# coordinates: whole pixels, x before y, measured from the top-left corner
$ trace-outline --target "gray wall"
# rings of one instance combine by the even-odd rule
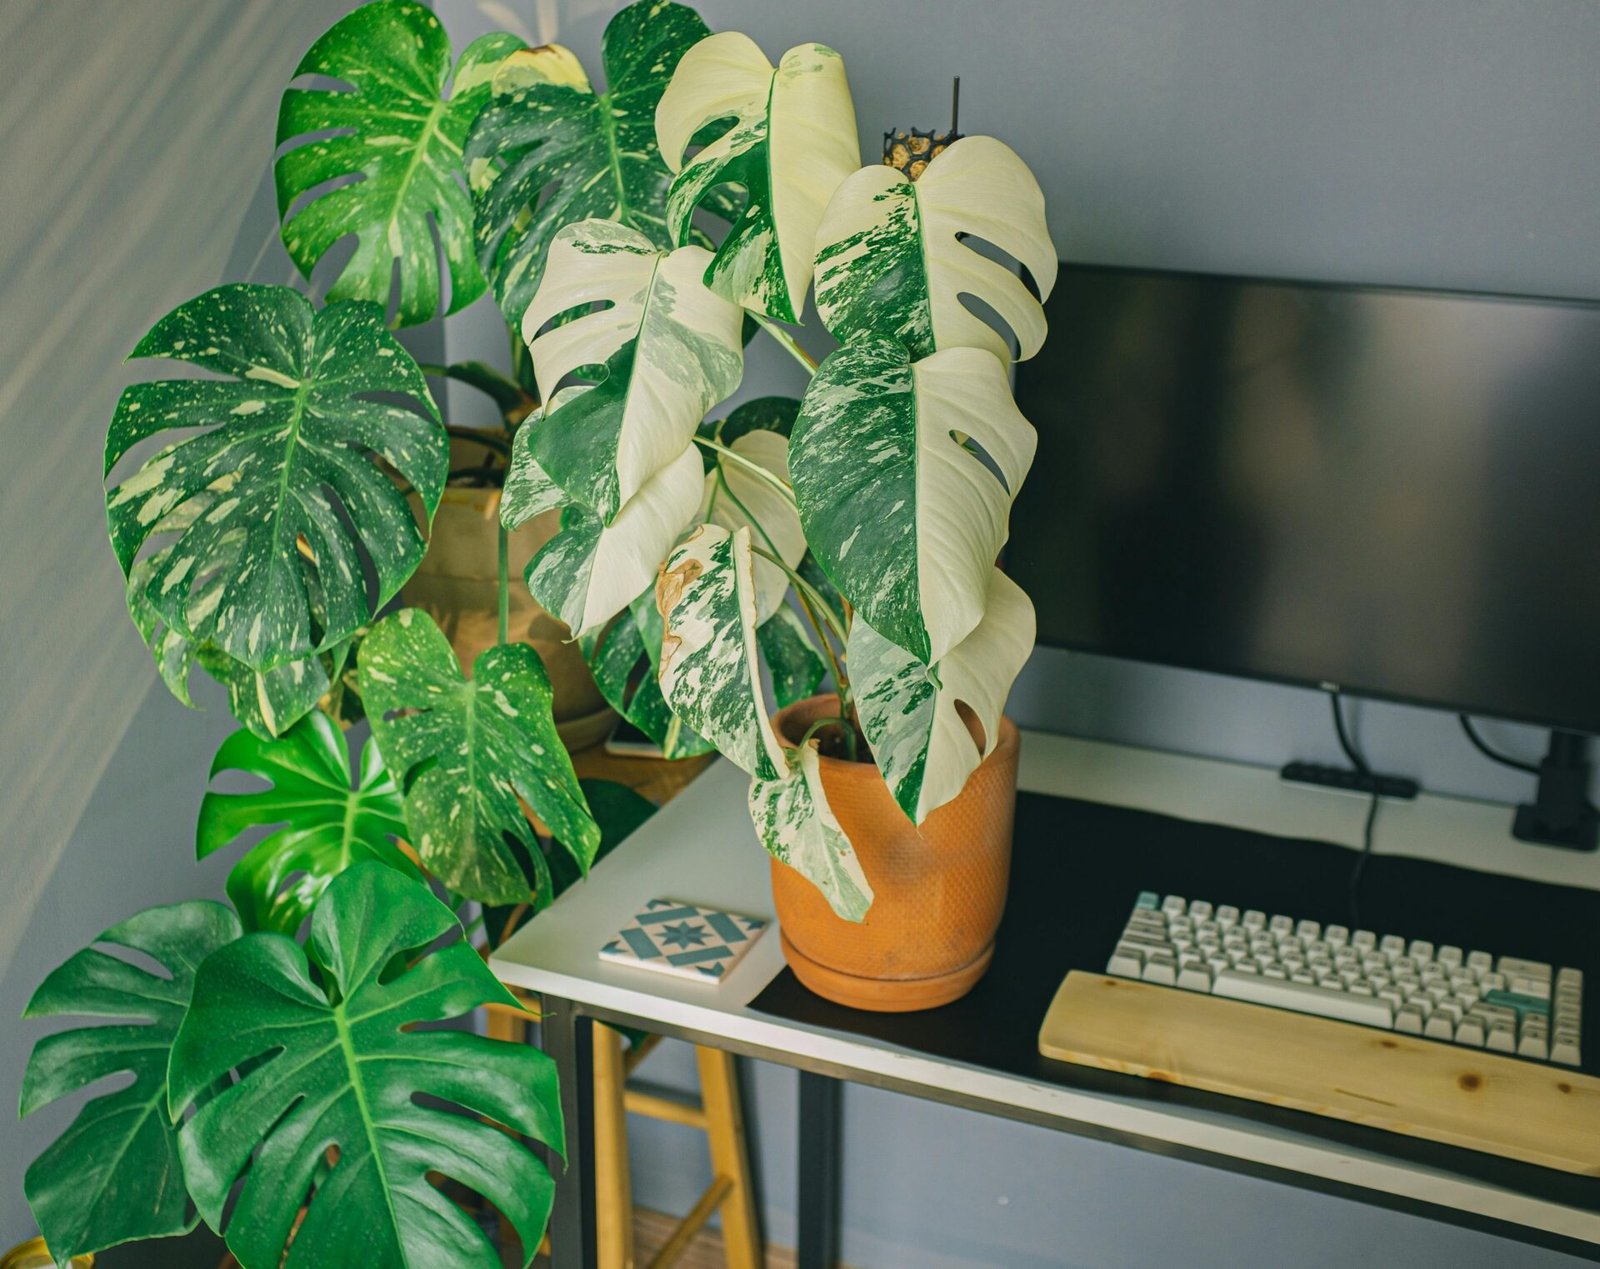
[[[888,126],[945,122],[951,75],[962,75],[962,127],[1005,138],[1040,174],[1060,255],[1071,260],[1600,298],[1599,8],[1585,0],[1297,3],[1287,0],[986,0],[743,0],[704,0],[698,6],[714,29],[744,29],[773,57],[794,43],[816,38],[844,54],[869,160]],[[1544,1265],[1566,1260],[1411,1218],[854,1088],[846,1094],[845,1256],[855,1264],[880,1266],[1073,1265]],[[1325,700],[1314,693],[1042,651],[1013,692],[1012,713],[1029,725],[1263,763],[1336,756]],[[1529,780],[1478,758],[1448,715],[1366,704],[1352,710],[1373,761],[1423,778],[1429,787],[1507,801],[1527,796]],[[439,9],[462,39],[514,19],[526,34],[571,45],[598,77],[598,33],[616,4],[597,0],[440,0]],[[747,1066],[770,1233],[781,1242],[793,1238],[795,1078],[787,1070]],[[708,1178],[695,1133],[635,1119],[631,1126],[637,1199],[654,1207],[685,1211]],[[505,336],[486,312],[456,320],[447,333],[451,357],[496,354]],[[801,387],[781,356],[753,357],[746,394]],[[643,1069],[653,1079],[693,1087],[688,1050],[668,1044]],[[1519,756],[1538,757],[1540,738],[1525,729],[1489,726],[1488,735]]]
[[[745,28],[772,54],[806,38],[838,46],[849,65],[868,156],[885,126],[943,120],[950,74],[962,74],[964,127],[1005,136],[1041,173],[1061,254],[1073,259],[1600,296],[1597,231],[1600,11],[1585,2],[1311,3],[1133,0],[1112,4],[930,0],[711,0],[701,6],[714,28]],[[4,654],[0,667],[0,1018],[14,1018],[46,969],[109,924],[147,903],[218,892],[226,861],[190,863],[193,816],[211,750],[230,725],[219,703],[191,716],[164,695],[123,612],[98,500],[100,444],[135,337],[173,304],[225,279],[287,280],[265,178],[278,93],[299,54],[348,0],[10,0],[0,11],[0,281],[0,412],[12,441],[0,522]],[[858,1265],[1345,1264],[1366,1256],[1424,1266],[1556,1263],[1479,1236],[861,1089],[847,1096],[846,1255]],[[1042,653],[1018,687],[1013,711],[1032,724],[1263,761],[1329,753],[1323,703],[1312,695]],[[1363,716],[1368,747],[1442,786],[1510,798],[1522,789],[1463,751],[1447,719],[1375,707]],[[439,0],[458,42],[496,25],[572,44],[592,68],[611,0]],[[794,1080],[786,1070],[754,1065],[748,1073],[771,1234],[792,1240]],[[637,1195],[652,1207],[684,1209],[705,1179],[698,1139],[666,1126],[635,1123]],[[0,1247],[32,1231],[19,1191],[22,1166],[65,1121],[44,1114],[20,1128],[0,1115]],[[486,309],[450,324],[451,355],[497,356],[503,337]],[[35,1028],[0,1024],[0,1088],[15,1090]],[[747,392],[798,389],[791,367],[770,353],[753,359]],[[686,1051],[670,1047],[645,1070],[660,1079],[692,1085]],[[1531,738],[1508,729],[1495,734],[1526,754]]]
[[[110,925],[145,905],[220,893],[228,861],[193,862],[193,825],[212,750],[231,726],[223,699],[206,692],[207,712],[192,715],[168,696],[123,608],[120,575],[105,535],[100,488],[102,440],[118,394],[129,378],[161,371],[121,363],[139,336],[171,306],[225,280],[289,281],[292,268],[277,243],[269,170],[279,92],[306,46],[349,4],[315,0],[227,3],[216,0],[8,0],[0,9],[0,295],[0,413],[6,440],[4,494],[0,501],[0,878],[0,1096],[12,1107],[28,1051],[44,1027],[15,1020],[47,970]],[[0,1251],[35,1231],[22,1196],[23,1167],[71,1118],[59,1105],[17,1124],[10,1109],[0,1113]]]

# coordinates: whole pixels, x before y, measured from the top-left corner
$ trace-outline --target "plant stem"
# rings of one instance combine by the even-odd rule
[[[796,361],[807,370],[808,374],[814,374],[818,368],[818,362],[807,353],[787,330],[769,319],[758,314],[750,314],[759,325],[793,356]]]
[[[852,762],[857,761],[857,746],[855,728],[850,719],[840,716],[826,716],[813,721],[799,742],[799,747],[804,747],[821,728],[837,725],[843,733],[848,760]]]
[[[824,625],[837,636],[841,653],[846,643],[846,633],[840,628],[837,618],[820,593],[779,557],[752,545],[752,552],[773,563],[783,570],[794,587],[801,606],[816,635],[829,664],[840,699],[842,709],[848,710],[851,706],[850,686],[841,661],[825,631]],[[817,620],[819,611],[824,621]]]
[[[511,444],[509,438],[485,429],[478,429],[455,425],[447,425],[446,431],[452,438],[479,445],[488,450],[506,457],[511,454]]]
[[[503,645],[508,642],[509,620],[509,534],[503,523],[497,520],[498,542],[498,643]]]
[[[776,490],[791,504],[795,504],[795,497],[792,487],[771,471],[729,447],[711,439],[697,435],[694,439],[696,443],[736,463],[761,479],[771,487]]]

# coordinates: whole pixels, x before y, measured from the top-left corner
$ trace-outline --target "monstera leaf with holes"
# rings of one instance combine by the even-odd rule
[[[539,287],[551,241],[564,226],[588,219],[613,220],[643,233],[660,249],[673,246],[665,224],[665,200],[670,177],[656,145],[655,109],[682,54],[710,32],[693,9],[663,0],[638,0],[613,16],[601,39],[606,91],[596,92],[574,54],[560,45],[547,45],[511,55],[496,74],[493,99],[480,112],[467,139],[466,156],[474,198],[478,260],[509,323],[518,324]],[[718,195],[710,209],[730,219],[733,209]]]
[[[359,782],[351,788],[349,748],[343,735],[323,713],[314,711],[279,740],[264,741],[247,731],[236,732],[221,744],[212,762],[212,780],[225,773],[242,773],[268,782],[269,788],[250,792],[208,791],[201,804],[196,829],[196,856],[203,859],[254,829],[277,826],[234,864],[226,891],[247,928],[294,935],[332,878],[362,860],[377,860],[420,882],[420,872],[394,841],[407,832],[400,795],[375,743],[369,739],[362,752]]]
[[[958,795],[972,772],[998,741],[1002,712],[1009,689],[1032,650],[1036,623],[1032,605],[1020,587],[997,569],[991,570],[983,620],[957,645],[932,666],[927,666],[857,617],[850,631],[847,651],[859,720],[884,780],[909,818],[919,825],[931,811]],[[964,704],[978,724],[983,745],[976,744],[959,709]]]
[[[788,322],[798,321],[811,280],[816,231],[835,188],[861,163],[855,115],[842,60],[836,52],[817,43],[790,48],[775,69],[749,36],[726,31],[704,39],[684,55],[655,113],[660,153],[675,175],[668,194],[667,216],[674,243],[688,240],[693,213],[724,186],[734,185],[748,192],[742,210],[719,246],[704,279],[714,291],[752,311]],[[685,152],[709,125],[725,129],[685,163]]]
[[[169,1084],[185,1177],[201,1214],[244,1265],[302,1269],[333,1264],[391,1267],[500,1266],[500,1257],[464,1210],[436,1186],[430,1172],[465,1186],[490,1200],[521,1236],[526,1266],[540,1241],[553,1199],[553,1183],[544,1166],[513,1133],[563,1149],[554,1064],[538,1050],[453,1029],[412,1030],[416,1026],[460,1017],[485,1002],[516,1003],[464,938],[432,947],[461,928],[450,911],[418,883],[381,864],[366,861],[337,876],[317,902],[306,949],[278,933],[252,933],[220,949],[200,965],[188,1013],[172,1047]],[[242,1072],[237,1081],[182,1116],[232,1071]]]
[[[509,529],[551,507],[565,506],[561,531],[530,563],[527,579],[535,599],[582,635],[611,619],[649,584],[666,553],[691,521],[701,500],[704,470],[692,440],[707,410],[738,388],[743,368],[740,309],[708,290],[700,280],[710,254],[695,245],[661,252],[642,233],[611,221],[591,220],[562,229],[553,243],[542,284],[522,326],[546,404],[542,416],[519,430],[502,508],[502,521]],[[556,390],[566,375],[603,365],[599,383]],[[539,333],[549,320],[604,299],[610,306]]]
[[[60,1262],[133,1240],[183,1234],[197,1223],[179,1160],[177,1133],[167,1114],[168,1054],[187,1008],[197,967],[214,951],[240,936],[239,922],[225,906],[207,901],[193,901],[144,911],[104,932],[93,946],[79,951],[46,978],[27,1005],[24,1018],[76,1016],[123,1020],[54,1033],[37,1042],[24,1073],[20,1107],[22,1117],[111,1077],[131,1075],[131,1082],[93,1097],[82,1106],[72,1124],[28,1167],[23,1188],[39,1228]],[[153,973],[101,947],[148,956],[160,969]]]
[[[1012,351],[1004,335],[965,306],[961,297],[970,295],[986,304],[1016,334],[1022,359],[1033,356],[1045,340],[1046,324],[1040,300],[1049,296],[1057,271],[1057,255],[1045,220],[1043,195],[1029,168],[1007,145],[989,136],[969,136],[950,144],[913,183],[896,169],[882,165],[864,167],[847,178],[833,194],[816,236],[816,303],[823,323],[844,343],[869,335],[896,339],[916,360],[950,347],[984,348],[1008,362]],[[964,237],[986,240],[1025,265],[1039,289],[1038,300],[1011,269],[978,253]]]
[[[388,307],[395,264],[400,266],[395,322],[403,327],[428,320],[438,313],[442,288],[438,255],[442,247],[450,281],[449,313],[479,297],[486,287],[473,250],[472,212],[462,155],[468,128],[488,98],[495,68],[523,43],[501,32],[474,41],[464,52],[450,77],[450,42],[434,12],[413,0],[376,0],[349,13],[315,43],[297,66],[294,76],[326,76],[350,87],[287,88],[280,105],[276,142],[292,145],[274,165],[284,247],[306,278],[335,243],[354,233],[357,246],[330,289],[329,299],[364,299]]]
[[[133,620],[150,650],[162,681],[184,706],[196,709],[189,683],[195,667],[228,689],[231,714],[257,737],[270,740],[286,731],[336,688],[354,646],[349,642],[338,644],[329,651],[288,662],[265,671],[256,671],[209,645],[193,646],[182,634],[168,626],[146,594],[145,587],[164,553],[158,552],[134,561],[124,593]]]
[[[807,390],[790,444],[791,475],[806,536],[828,576],[874,630],[928,665],[936,664],[974,629],[983,618],[994,561],[1006,539],[1009,508],[1032,461],[1037,436],[1011,399],[1005,364],[983,349],[953,347],[912,363],[901,345],[885,339],[865,339],[836,351],[824,362]]]
[[[769,853],[813,881],[839,916],[855,922],[864,918],[873,894],[857,857],[827,803],[814,741],[791,749],[782,744],[771,725],[762,688],[756,629],[756,591],[748,527],[732,531],[706,523],[671,554],[658,581],[657,600],[666,628],[660,667],[660,687],[669,704],[724,755],[753,776],[749,805],[756,830]]]
[[[491,647],[476,659],[471,680],[464,678],[449,642],[425,612],[406,608],[376,623],[364,642],[359,667],[361,692],[377,743],[402,784],[410,839],[426,868],[459,895],[488,903],[520,903],[530,899],[525,860],[539,873],[533,900],[541,907],[551,899],[546,869],[523,803],[572,854],[582,873],[592,864],[600,838],[552,718],[550,681],[535,651],[522,642]]]
[[[394,474],[414,488],[431,521],[447,471],[447,437],[417,365],[383,326],[380,309],[351,300],[318,310],[288,287],[240,284],[221,287],[182,305],[156,324],[132,355],[183,360],[228,378],[164,380],[131,385],[121,396],[106,441],[107,474],[138,442],[178,429],[202,429],[168,446],[107,492],[110,538],[125,573],[131,576],[143,552],[139,596],[167,632],[193,645],[207,645],[261,673],[337,646],[395,594],[420,561],[424,540]],[[400,393],[412,407],[373,398]],[[367,569],[371,568],[377,594],[368,594]]]

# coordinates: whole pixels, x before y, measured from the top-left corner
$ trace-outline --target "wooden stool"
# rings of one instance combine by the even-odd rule
[[[733,1055],[710,1047],[694,1047],[701,1087],[699,1104],[625,1086],[629,1075],[659,1042],[659,1036],[647,1036],[642,1043],[625,1053],[623,1034],[613,1028],[596,1023],[593,1050],[597,1260],[599,1269],[635,1269],[631,1183],[629,1172],[626,1119],[629,1112],[698,1129],[707,1134],[713,1174],[710,1185],[650,1263],[650,1269],[661,1269],[675,1262],[716,1210],[720,1209],[726,1262],[730,1269],[761,1269],[762,1254],[735,1063]],[[488,1033],[496,1038],[526,1043],[528,1016],[499,1005],[488,1005]]]

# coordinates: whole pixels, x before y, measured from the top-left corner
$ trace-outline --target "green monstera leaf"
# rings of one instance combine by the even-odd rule
[[[808,388],[789,448],[791,472],[805,533],[823,568],[872,628],[926,664],[936,664],[971,632],[983,617],[993,564],[1007,537],[1008,510],[1031,463],[1037,436],[1011,399],[1005,364],[983,349],[952,348],[913,363],[898,342],[866,338],[830,354]]]
[[[844,343],[866,335],[894,338],[916,359],[950,347],[980,347],[1009,362],[1011,350],[1005,336],[961,302],[967,294],[984,302],[1016,334],[1022,359],[1033,356],[1044,342],[1046,324],[1040,300],[1049,296],[1057,271],[1057,254],[1046,224],[1042,191],[1025,163],[1004,143],[983,135],[958,139],[932,160],[914,183],[895,169],[881,164],[862,168],[846,179],[833,194],[816,236],[816,304],[825,326]],[[981,255],[962,239],[969,236],[989,242],[1025,265],[1040,290],[1037,300],[1012,269]]]
[[[814,741],[791,750],[782,744],[771,725],[762,688],[756,627],[756,596],[748,527],[730,531],[706,523],[671,554],[658,582],[657,599],[666,627],[660,666],[660,685],[667,702],[726,756],[754,777],[749,805],[756,831],[769,853],[813,881],[839,916],[856,922],[864,918],[873,894],[854,851],[827,804]]]
[[[229,897],[249,930],[272,930],[293,936],[333,878],[359,861],[377,860],[420,882],[422,874],[394,842],[407,832],[400,795],[376,745],[369,739],[362,752],[359,782],[351,788],[349,748],[342,732],[321,712],[312,712],[281,739],[264,741],[248,731],[236,732],[221,744],[210,767],[212,780],[225,773],[243,773],[268,782],[268,789],[249,792],[208,791],[201,803],[196,830],[196,856],[203,859],[254,829],[277,825],[275,831],[263,837],[233,867],[226,885]]]
[[[280,102],[277,143],[293,145],[274,165],[284,247],[306,278],[334,244],[354,233],[357,247],[329,291],[329,299],[364,299],[388,307],[395,264],[400,264],[396,322],[403,327],[431,319],[438,311],[442,287],[435,231],[450,275],[449,313],[476,299],[486,287],[473,250],[472,212],[462,155],[468,127],[489,97],[493,71],[522,41],[504,33],[486,36],[467,47],[455,69],[452,94],[445,96],[452,49],[438,17],[415,0],[376,0],[349,13],[316,41],[295,70],[295,77],[314,75],[336,78],[350,88],[288,88]],[[330,187],[329,182],[353,176],[358,179]]]
[[[196,648],[180,633],[167,625],[144,590],[165,552],[158,552],[134,561],[124,593],[131,617],[152,654],[160,676],[173,695],[188,708],[198,708],[191,695],[190,680],[195,667],[227,688],[231,714],[257,737],[270,740],[288,730],[335,688],[348,661],[352,643],[342,643],[327,652],[284,663],[266,671],[256,671],[207,644]]]
[[[861,163],[855,115],[842,61],[835,51],[815,43],[790,48],[775,69],[749,36],[726,31],[704,39],[684,55],[655,113],[659,151],[675,175],[668,196],[668,221],[675,243],[688,240],[693,213],[724,186],[733,185],[747,191],[744,208],[719,246],[705,276],[706,284],[719,294],[754,312],[789,322],[798,322],[812,275],[816,231],[835,188]],[[704,140],[701,129],[730,120],[725,129],[684,163],[689,144]]]
[[[602,630],[582,637],[579,642],[599,689],[611,707],[649,737],[669,760],[712,752],[714,747],[683,721],[664,700],[657,679],[663,631],[652,585]]]
[[[23,1077],[20,1108],[22,1117],[116,1075],[131,1075],[131,1082],[88,1100],[71,1124],[28,1168],[23,1187],[39,1228],[60,1262],[129,1241],[183,1234],[197,1223],[180,1163],[177,1133],[167,1115],[167,1072],[170,1049],[188,1006],[196,969],[210,953],[240,936],[239,922],[225,906],[210,901],[194,901],[145,910],[101,934],[95,945],[78,952],[47,977],[27,1005],[24,1018],[80,1016],[123,1020],[55,1033],[37,1042]],[[151,958],[162,972],[149,971],[105,949],[124,949]]]
[[[1009,689],[1031,652],[1035,633],[1034,609],[1024,591],[996,568],[990,574],[984,619],[964,639],[931,668],[876,632],[858,615],[850,631],[847,652],[859,719],[885,782],[908,817],[919,825],[931,811],[958,795],[973,771],[998,741],[1001,716]],[[979,723],[983,746],[976,744],[958,707],[963,705]]]
[[[183,360],[229,378],[162,380],[125,388],[107,435],[105,471],[111,470],[138,442],[175,429],[204,429],[165,448],[107,493],[110,538],[125,573],[131,576],[142,550],[150,565],[140,572],[140,596],[168,632],[194,645],[209,645],[258,672],[335,647],[349,638],[413,573],[425,546],[412,511],[392,472],[415,488],[430,519],[443,489],[448,459],[447,438],[417,365],[386,329],[376,306],[350,301],[314,311],[308,301],[287,286],[227,285],[187,302],[156,324],[132,355]],[[374,399],[378,394],[403,394],[414,408]],[[376,578],[376,594],[368,594],[367,568]]]
[[[199,1211],[244,1265],[304,1269],[342,1264],[394,1269],[500,1266],[499,1254],[470,1217],[429,1178],[438,1173],[487,1197],[518,1231],[529,1263],[551,1210],[553,1183],[542,1162],[505,1127],[561,1150],[563,1142],[554,1064],[538,1050],[453,1029],[412,1030],[413,1026],[457,1018],[486,1002],[516,1004],[464,937],[423,952],[461,926],[425,887],[380,864],[367,861],[337,876],[315,906],[307,948],[278,933],[251,933],[213,953],[200,968],[187,1015],[172,1048],[169,1078],[171,1114],[177,1120],[232,1071],[241,1075],[184,1120],[178,1136],[183,1169]]]
[[[465,678],[449,642],[424,612],[407,608],[376,623],[364,642],[359,668],[361,694],[378,744],[402,784],[412,843],[426,868],[459,895],[488,903],[519,903],[531,898],[523,860],[539,865],[539,843],[519,801],[526,803],[587,872],[599,843],[599,831],[589,813],[569,757],[558,736],[551,711],[552,692],[545,669],[531,646],[519,643],[492,646],[476,659],[471,680]],[[541,905],[549,901],[547,885],[532,896]]]
[[[541,281],[547,252],[559,229],[590,218],[617,221],[645,234],[658,248],[673,246],[665,224],[665,203],[670,177],[655,143],[656,107],[682,54],[709,33],[699,16],[686,6],[662,0],[640,0],[615,14],[601,37],[607,91],[597,94],[574,55],[557,44],[513,54],[497,74],[494,99],[482,109],[467,139],[466,156],[474,196],[478,258],[508,322],[519,324]],[[715,206],[727,219],[732,208]]]

